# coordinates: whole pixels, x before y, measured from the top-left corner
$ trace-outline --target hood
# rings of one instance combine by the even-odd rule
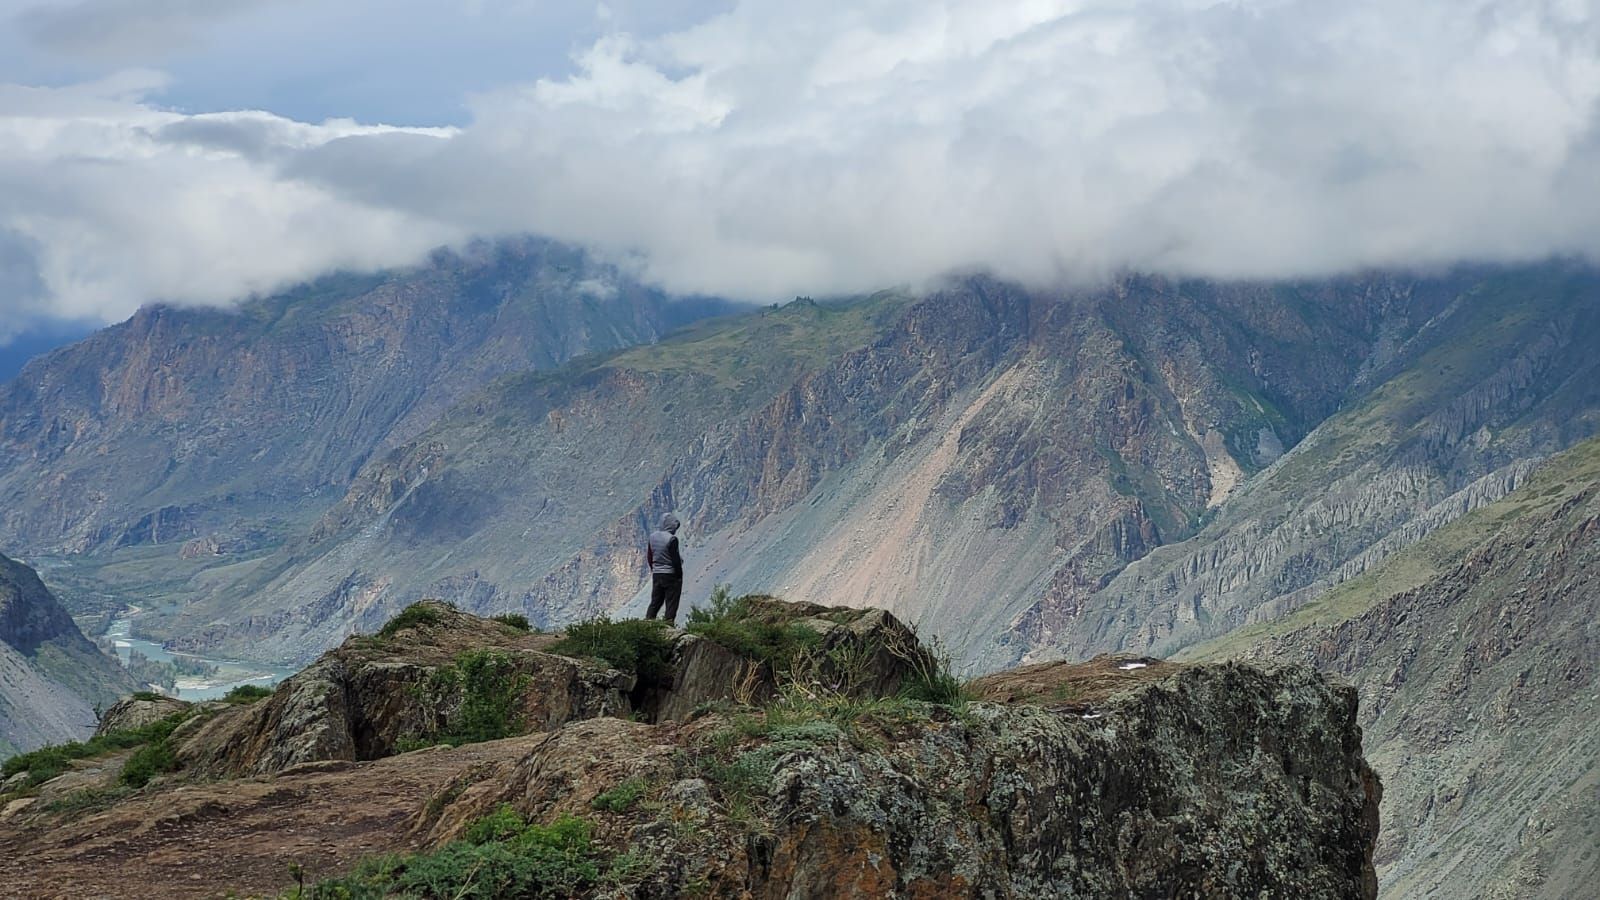
[[[680,527],[680,521],[674,514],[669,512],[662,517],[660,524],[660,528],[670,533],[676,533]]]

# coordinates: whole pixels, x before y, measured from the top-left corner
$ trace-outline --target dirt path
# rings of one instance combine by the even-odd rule
[[[183,785],[125,800],[109,810],[39,816],[0,824],[0,895],[22,898],[150,898],[244,896],[274,896],[290,885],[289,863],[301,864],[311,879],[339,873],[366,856],[413,849],[418,840],[411,827],[431,796],[458,776],[507,767],[545,737],[536,735],[449,750],[426,751],[367,763],[320,763],[288,771],[273,779]]]

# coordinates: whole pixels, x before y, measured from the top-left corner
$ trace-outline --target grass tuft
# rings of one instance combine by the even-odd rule
[[[44,807],[47,812],[86,812],[109,808],[122,799],[130,795],[132,791],[127,785],[107,788],[86,788],[70,792],[50,802]]]
[[[895,655],[908,665],[910,671],[901,688],[901,693],[904,698],[962,710],[973,697],[965,682],[954,674],[952,657],[943,643],[936,638],[919,651],[915,648],[907,648]]]
[[[643,777],[634,777],[625,780],[608,790],[595,797],[591,804],[593,809],[618,814],[625,813],[632,809],[649,790],[651,784],[649,780]]]

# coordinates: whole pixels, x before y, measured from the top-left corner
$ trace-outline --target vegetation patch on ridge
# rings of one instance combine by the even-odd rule
[[[533,631],[532,625],[526,616],[522,614],[509,613],[495,616],[491,619],[520,632],[529,632]]]
[[[801,655],[819,646],[822,636],[811,626],[777,617],[757,615],[754,601],[765,598],[753,594],[735,598],[727,585],[719,585],[714,590],[707,606],[690,610],[686,626],[688,632],[712,641],[742,656],[767,664],[775,675],[783,675],[790,670]]]
[[[223,702],[233,705],[248,705],[271,696],[274,692],[272,688],[262,685],[245,684],[234,687],[223,696]]]
[[[616,882],[623,876],[636,874],[639,862],[627,854],[609,856],[593,842],[593,826],[588,820],[566,816],[548,825],[532,824],[507,804],[469,826],[462,838],[429,853],[377,857],[363,862],[347,875],[290,890],[283,898],[325,900],[377,900],[393,896],[448,900],[495,900],[499,898],[569,898]]]
[[[577,658],[596,659],[614,668],[634,673],[643,681],[660,681],[669,674],[672,643],[668,623],[657,620],[632,620],[612,621],[608,616],[601,617],[572,625],[561,640],[550,646],[549,652]]]
[[[177,764],[167,740],[178,726],[197,714],[189,710],[184,710],[153,723],[137,728],[118,731],[95,737],[86,742],[73,742],[45,747],[10,758],[0,768],[0,780],[5,780],[25,771],[28,776],[22,787],[30,788],[55,778],[67,771],[74,760],[95,758],[109,753],[132,748],[140,748],[124,767],[122,778],[124,784],[134,787],[144,786],[156,773],[174,771]]]
[[[442,616],[436,603],[428,601],[420,601],[407,607],[388,621],[378,632],[379,637],[391,637],[404,630],[439,624],[442,620]]]

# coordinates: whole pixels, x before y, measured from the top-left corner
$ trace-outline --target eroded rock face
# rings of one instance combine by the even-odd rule
[[[1061,712],[1032,705],[973,703],[962,717],[933,706],[928,717],[887,729],[865,742],[826,737],[750,743],[745,759],[760,760],[764,787],[743,819],[732,814],[727,789],[696,760],[725,721],[714,715],[681,725],[652,726],[610,719],[575,723],[543,739],[513,766],[451,793],[458,798],[424,826],[435,844],[456,837],[467,823],[505,802],[540,820],[566,813],[594,817],[594,799],[626,780],[647,782],[652,803],[600,818],[600,837],[607,843],[661,862],[634,897],[668,897],[697,884],[719,897],[1373,897],[1377,891],[1371,861],[1379,786],[1361,757],[1354,693],[1299,667],[1269,671],[1222,665],[1179,669],[1102,700],[1096,713]]]
[[[31,567],[0,554],[0,758],[16,751],[29,751],[47,744],[86,739],[95,724],[94,705],[112,703],[135,689],[135,683],[125,669],[86,638],[67,611]]]
[[[186,768],[200,774],[229,776],[270,774],[311,762],[371,760],[386,757],[403,748],[407,739],[422,739],[447,727],[460,710],[461,694],[427,688],[430,677],[468,651],[487,650],[502,654],[511,669],[507,676],[519,683],[514,714],[526,732],[546,731],[578,719],[632,712],[627,693],[634,686],[632,677],[594,664],[546,653],[538,649],[554,640],[550,636],[529,634],[437,604],[427,604],[436,620],[386,637],[354,637],[281,685],[271,698],[248,707],[226,709],[181,738],[178,753]]]
[[[104,712],[95,733],[97,737],[120,731],[134,730],[155,723],[191,708],[192,704],[175,698],[144,695],[128,697],[116,703]]]

